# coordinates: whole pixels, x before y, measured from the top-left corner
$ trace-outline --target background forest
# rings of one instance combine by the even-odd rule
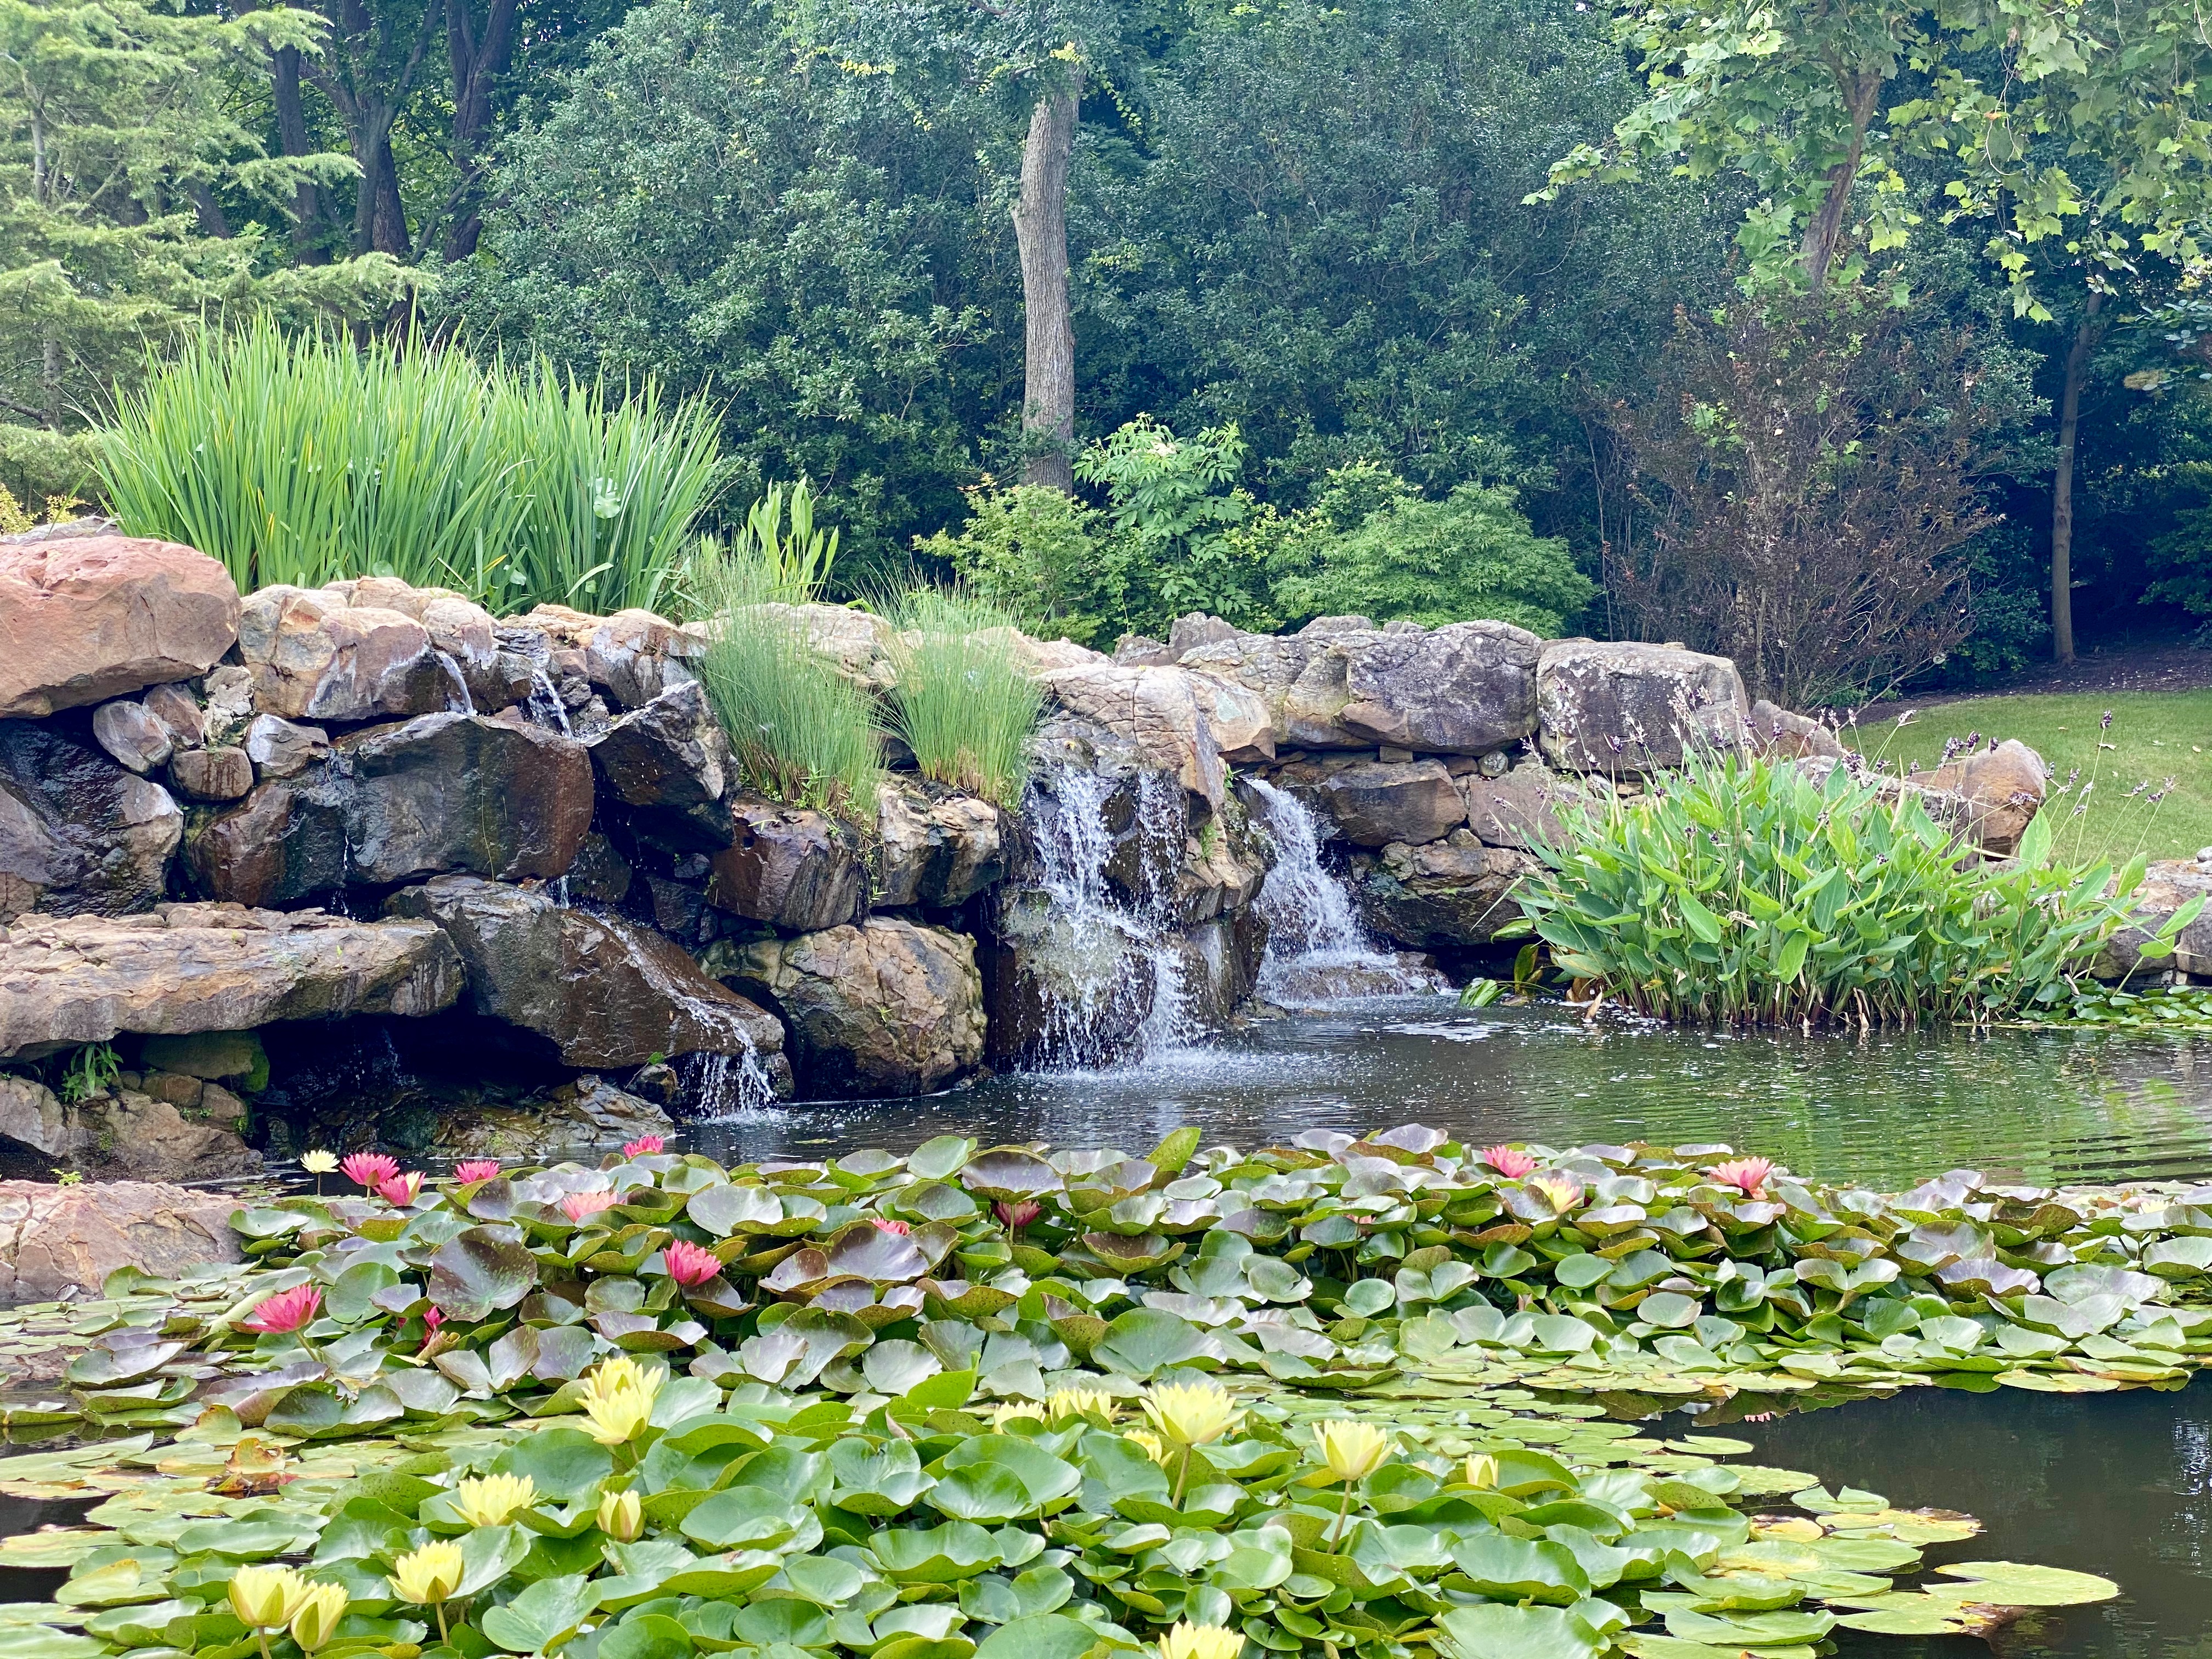
[[[2157,36],[2164,5],[2120,7],[2168,55],[2071,104],[1996,111],[1968,144],[1942,136],[2035,45],[1872,0],[1823,9],[1875,41],[1744,46],[1765,81],[1680,98],[1682,7],[1620,15],[1577,0],[1091,0],[1000,9],[882,0],[333,0],[327,10],[0,0],[0,476],[20,500],[96,495],[91,432],[206,322],[246,314],[465,349],[708,404],[726,459],[705,525],[733,524],[773,481],[808,477],[842,538],[838,588],[880,592],[919,567],[1098,646],[1198,608],[1267,628],[1347,610],[1428,620],[1497,615],[1545,631],[1679,640],[1736,655],[1759,688],[1802,704],[1985,678],[2051,653],[2054,484],[2070,460],[2060,542],[2082,648],[2124,635],[2184,638],[2212,611],[2212,410],[2201,390],[2196,249],[2179,210],[2147,231],[2130,149],[2202,169],[2191,44]],[[1039,411],[1040,328],[1037,203],[1064,215],[1067,410]],[[2158,129],[2091,132],[2091,107],[2157,114]],[[1755,31],[1755,9],[1717,3],[1697,15]]]

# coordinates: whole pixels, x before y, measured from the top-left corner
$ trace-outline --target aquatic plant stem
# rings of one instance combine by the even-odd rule
[[[1347,1480],[1345,1484],[1342,1501],[1334,1532],[1333,1553],[1340,1553],[1343,1547],[1346,1524],[1353,1492],[1353,1482]]]
[[[1188,1479],[1190,1464],[1194,1450],[1194,1447],[1186,1445],[1183,1449],[1182,1459],[1171,1498],[1171,1504],[1179,1506]]]

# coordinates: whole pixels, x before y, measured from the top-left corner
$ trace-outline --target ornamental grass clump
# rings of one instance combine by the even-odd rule
[[[1983,1024],[2063,1008],[2107,940],[2130,921],[2146,861],[2139,855],[2117,873],[2102,861],[2075,868],[2052,862],[2047,817],[2031,823],[2013,860],[1983,864],[1930,817],[1917,793],[1836,767],[1822,779],[1795,763],[1692,751],[1677,774],[1654,778],[1644,793],[1601,805],[1562,805],[1560,842],[1539,849],[1546,869],[1520,890],[1525,926],[1549,945],[1555,965],[1603,997],[1651,1016],[1717,1024],[1841,1021],[1862,1025],[1949,1021]],[[2164,956],[2201,907],[2192,901],[2142,946],[2146,959]]]
[[[902,595],[893,611],[899,635],[892,653],[898,678],[890,697],[896,731],[912,751],[921,774],[934,781],[992,799],[1012,811],[1018,807],[1029,769],[1029,741],[1042,713],[1043,690],[1026,671],[1012,642],[1016,619],[1005,609],[960,590],[924,586]]]

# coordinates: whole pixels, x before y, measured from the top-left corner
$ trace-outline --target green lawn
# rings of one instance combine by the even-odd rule
[[[2074,814],[2078,794],[2055,798],[2049,809],[2066,815],[2055,827],[2060,856],[2071,860],[2092,852],[2123,860],[2140,850],[2156,859],[2191,856],[2212,842],[2212,690],[2196,691],[2043,695],[1977,698],[1923,708],[1901,731],[1891,720],[1863,716],[1856,745],[1870,756],[1884,756],[1899,766],[1917,759],[1924,769],[1940,761],[1945,740],[1976,732],[1999,738],[2017,738],[2037,750],[2057,772],[2059,785],[2074,769],[2095,783],[2086,812]],[[2173,787],[2154,807],[2147,799],[2171,778]],[[2130,801],[2127,793],[2144,780],[2150,787]],[[2109,730],[2100,726],[2107,710],[2112,716]]]

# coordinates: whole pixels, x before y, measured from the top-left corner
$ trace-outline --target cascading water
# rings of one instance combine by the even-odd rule
[[[1258,988],[1267,1000],[1292,1006],[1359,996],[1407,994],[1444,988],[1441,975],[1408,958],[1377,949],[1358,919],[1350,890],[1321,860],[1322,835],[1311,811],[1294,795],[1256,777],[1249,781],[1259,799],[1277,854],[1256,901],[1270,927]]]
[[[727,1122],[775,1103],[775,1086],[757,1050],[749,1046],[738,1054],[700,1053],[684,1057],[678,1067],[695,1120],[706,1122]]]

